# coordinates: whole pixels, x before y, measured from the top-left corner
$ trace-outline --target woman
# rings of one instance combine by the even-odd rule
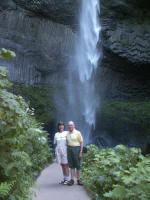
[[[55,134],[54,139],[54,144],[56,145],[55,152],[57,163],[61,165],[62,167],[63,174],[64,178],[64,180],[59,183],[63,184],[67,185],[67,184],[69,180],[69,171],[67,155],[67,144],[66,139],[67,135],[67,131],[64,131],[65,127],[64,123],[63,122],[59,122],[61,123],[58,123],[58,132]]]

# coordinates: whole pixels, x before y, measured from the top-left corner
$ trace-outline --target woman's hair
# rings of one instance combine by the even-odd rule
[[[59,126],[63,125],[65,129],[65,124],[63,122],[59,122],[57,125],[58,132],[59,130]]]

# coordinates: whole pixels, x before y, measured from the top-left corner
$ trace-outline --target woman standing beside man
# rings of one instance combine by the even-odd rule
[[[64,131],[64,124],[59,123],[58,126],[59,133],[56,133],[54,139],[54,143],[56,144],[56,148],[55,153],[56,151],[56,156],[57,162],[61,164],[62,166],[64,177],[64,181],[60,182],[62,183],[71,186],[74,184],[75,170],[77,171],[77,184],[79,185],[83,185],[81,179],[80,180],[81,168],[81,162],[83,147],[83,139],[81,134],[77,129],[76,131],[74,122],[70,121],[68,124],[69,131],[68,132]],[[68,182],[69,174],[69,169],[70,167],[71,173],[71,180],[69,181]],[[61,144],[61,145],[58,144],[62,143]],[[68,167],[69,164],[69,168]]]
[[[59,122],[61,123],[58,123],[58,132],[55,134],[54,139],[54,143],[56,146],[55,151],[56,159],[57,163],[61,165],[63,173],[64,179],[64,180],[59,183],[67,185],[69,180],[69,171],[67,155],[67,139],[66,141],[67,135],[67,131],[65,131],[65,126],[63,122]]]

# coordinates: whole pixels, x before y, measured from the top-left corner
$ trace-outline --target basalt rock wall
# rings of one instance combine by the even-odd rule
[[[69,56],[73,56],[72,50],[73,48],[74,34],[77,28],[77,20],[79,13],[80,0],[48,0],[7,0],[9,1],[1,0],[0,5],[0,46],[12,49],[17,52],[17,57],[14,61],[7,63],[1,60],[0,63],[5,65],[9,68],[10,74],[13,80],[27,84],[32,84],[56,80],[60,72],[60,74],[65,72]],[[149,24],[150,16],[149,12],[150,4],[148,0],[143,1],[139,0],[127,1],[129,0],[113,0],[107,1],[101,0],[101,12],[100,17],[102,28],[102,40],[103,58],[99,68],[99,72],[97,78],[97,83],[102,97],[119,99],[120,100],[149,98],[150,96],[149,88],[150,84],[149,78],[150,54],[150,41],[149,37],[150,33],[150,26]]]
[[[144,1],[138,0],[129,1],[127,0],[113,0],[107,1],[101,0],[101,13],[102,35],[103,59],[101,66],[100,73],[101,78],[99,79],[101,84],[100,85],[102,96],[110,98],[125,100],[135,100],[139,99],[150,98],[150,94],[149,90],[150,84],[150,41],[149,37],[150,33],[150,15],[149,13],[150,5],[149,1],[145,0]]]
[[[72,10],[76,3],[70,3],[70,1],[24,1],[0,0],[0,48],[12,49],[16,54],[16,58],[8,61],[0,59],[0,65],[7,67],[11,79],[14,83],[12,90],[14,93],[21,94],[26,100],[30,102],[31,107],[36,109],[35,113],[38,120],[44,123],[50,132],[54,131],[56,120],[56,106],[59,99],[57,95],[58,93],[65,94],[64,85],[67,78],[66,67],[68,63],[68,58],[73,56],[72,49],[73,51],[74,33],[71,26],[74,14]]]
[[[6,66],[10,73],[11,78],[14,82],[18,82],[26,85],[37,84],[51,83],[55,84],[56,80],[61,80],[61,70],[64,72],[63,79],[65,78],[65,74],[66,66],[68,61],[68,57],[72,55],[74,33],[70,27],[64,24],[54,22],[54,21],[36,13],[30,11],[23,8],[28,8],[25,2],[23,5],[23,1],[19,1],[19,6],[16,1],[14,2],[10,0],[6,2],[7,1],[2,0],[0,3],[0,46],[6,48],[10,49],[15,51],[17,56],[13,61],[6,61],[0,60],[0,64]],[[32,6],[32,0],[31,3]]]
[[[127,0],[111,0],[109,1],[101,0],[101,18],[100,16],[102,27],[102,40],[103,58],[99,68],[99,72],[97,76],[97,85],[99,85],[99,92],[101,95],[101,104],[97,116],[97,121],[95,134],[93,136],[97,144],[113,146],[119,143],[121,143],[132,146],[144,146],[150,140],[149,135],[150,125],[149,121],[150,117],[150,90],[149,92],[150,84],[150,41],[149,37],[150,33],[150,15],[149,13],[150,5],[149,1],[145,0],[144,1],[138,0],[129,1]]]
[[[96,77],[97,90],[101,97],[101,105],[98,111],[97,116],[96,132],[91,136],[95,139],[95,143],[101,142],[105,145],[113,145],[117,143],[122,143],[134,145],[140,145],[146,143],[150,127],[149,121],[150,81],[150,23],[150,13],[149,15],[150,4],[148,0],[108,0],[100,0],[101,8],[100,19],[102,27],[102,34],[101,46],[103,54]],[[59,104],[58,100],[64,96],[63,100],[65,104],[65,93],[64,89],[67,82],[67,70],[68,62],[73,55],[74,38],[78,27],[78,21],[79,11],[81,0],[0,0],[0,47],[8,48],[15,51],[17,55],[16,59],[9,61],[0,60],[0,65],[4,65],[8,68],[11,79],[15,82],[24,86],[35,85],[48,85],[54,89],[51,92],[51,98],[54,98],[54,104]],[[59,98],[54,95],[60,93]],[[43,110],[43,101],[40,106]],[[40,98],[35,93],[36,99]]]

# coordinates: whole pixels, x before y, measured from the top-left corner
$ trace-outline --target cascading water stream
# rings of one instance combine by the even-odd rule
[[[99,19],[99,15],[98,15],[100,11],[99,4],[99,0],[82,0],[82,5],[80,19],[79,42],[76,46],[76,53],[77,65],[80,79],[83,83],[87,80],[90,80],[92,75],[93,71],[97,68],[100,55],[99,51],[97,49],[97,45],[99,41],[100,29],[101,29]]]
[[[94,89],[95,83],[92,79],[93,72],[95,72],[98,66],[98,62],[100,57],[100,53],[97,48],[97,45],[99,41],[100,31],[101,30],[99,16],[100,9],[99,4],[99,0],[83,0],[82,3],[81,13],[80,18],[80,24],[79,41],[76,45],[76,56],[77,68],[80,80],[83,86],[85,91],[84,96],[84,98],[82,98],[83,103],[85,120],[88,124],[93,125],[95,125],[95,113],[97,105],[97,103],[93,100],[96,98],[96,94],[94,93]]]
[[[101,29],[99,16],[100,10],[99,0],[82,0],[81,11],[79,21],[80,19],[80,28],[78,32],[77,37],[75,41],[75,47],[74,58],[69,61],[68,70],[69,74],[69,78],[67,82],[68,96],[68,104],[66,110],[66,120],[71,120],[75,121],[75,122],[82,133],[84,137],[85,144],[90,143],[90,134],[95,126],[95,115],[99,100],[97,97],[95,86],[95,76],[99,61],[100,57],[100,50],[97,48],[100,41],[100,33]]]

